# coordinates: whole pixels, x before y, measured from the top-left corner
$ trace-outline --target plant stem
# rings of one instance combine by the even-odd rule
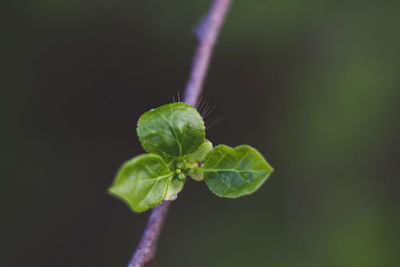
[[[207,72],[208,67],[219,32],[232,0],[214,0],[209,12],[201,23],[196,31],[196,36],[199,43],[194,56],[191,72],[185,89],[184,100],[187,103],[195,107],[197,104]],[[170,205],[170,201],[164,201],[152,210],[141,240],[127,267],[143,267],[147,263],[154,259],[157,241],[162,228]]]
[[[166,217],[170,203],[170,201],[164,201],[152,210],[145,229],[141,240],[137,248],[128,265],[128,267],[140,267],[145,266],[145,264],[153,260],[156,248],[157,239],[160,233]]]
[[[231,3],[231,0],[214,0],[214,1],[209,12],[201,23],[196,31],[196,36],[199,43],[195,53],[191,72],[185,90],[184,101],[192,106],[196,106],[197,103],[202,90],[202,86],[206,76],[208,67],[219,32]]]

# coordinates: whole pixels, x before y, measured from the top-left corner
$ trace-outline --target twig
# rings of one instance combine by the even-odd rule
[[[196,106],[199,97],[201,93],[203,82],[204,82],[210,60],[219,32],[231,3],[231,0],[214,0],[209,13],[200,24],[196,32],[196,36],[199,42],[199,44],[194,57],[192,68],[185,90],[184,98],[185,102],[193,106]]]
[[[145,264],[151,261],[154,257],[156,246],[157,240],[160,233],[166,217],[170,203],[170,201],[165,201],[161,203],[161,204],[154,208],[149,218],[141,240],[128,266],[129,267],[140,267],[145,266]]]
[[[198,101],[206,75],[209,64],[216,41],[227,12],[231,3],[231,0],[214,0],[209,12],[196,31],[196,35],[198,42],[198,46],[193,61],[192,69],[185,89],[184,100],[187,103],[195,107]],[[153,210],[150,216],[141,240],[137,248],[128,265],[128,267],[143,267],[147,263],[154,259],[157,241],[166,217],[170,205],[170,201],[164,201]]]

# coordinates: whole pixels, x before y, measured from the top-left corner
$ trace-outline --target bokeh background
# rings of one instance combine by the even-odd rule
[[[189,181],[171,208],[158,246],[156,266],[281,267],[395,267],[400,266],[399,158],[400,36],[400,1],[266,0],[235,0],[216,48],[203,95],[208,104],[216,107],[210,119],[223,115],[224,119],[208,130],[207,137],[215,144],[249,144],[259,149],[276,170],[263,187],[253,195],[235,200],[222,199],[212,195],[204,184]],[[149,109],[172,101],[172,96],[182,92],[188,75],[195,46],[192,31],[208,9],[209,1],[199,0],[140,1],[134,0],[37,0],[2,2],[0,55],[1,77],[0,117],[1,121],[1,266],[125,266],[138,242],[149,213],[134,214],[120,201],[106,193],[121,162],[143,152],[135,132],[138,116]]]

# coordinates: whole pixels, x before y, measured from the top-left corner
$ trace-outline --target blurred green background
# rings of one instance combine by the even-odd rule
[[[225,116],[223,120],[207,132],[207,137],[215,144],[224,143],[230,145],[249,144],[259,149],[276,170],[263,187],[252,196],[234,200],[222,199],[212,195],[204,184],[189,181],[172,206],[158,246],[156,266],[166,266],[345,267],[400,267],[399,157],[400,37],[400,1],[235,0],[217,45],[203,94],[208,104],[216,107],[211,117]],[[2,168],[1,266],[125,266],[140,238],[149,213],[134,214],[121,202],[105,192],[121,162],[143,152],[135,133],[138,116],[149,109],[172,101],[172,96],[183,90],[188,75],[195,46],[191,32],[208,9],[209,1],[189,0],[38,0],[34,1],[2,3],[0,20],[1,96],[0,101]]]

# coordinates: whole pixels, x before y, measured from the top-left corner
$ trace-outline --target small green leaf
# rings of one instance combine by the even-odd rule
[[[205,140],[205,131],[204,122],[201,116],[196,109],[189,105],[184,103],[170,103],[144,113],[140,118],[138,122],[137,133],[144,149],[148,152],[160,155],[167,163],[173,159],[180,156],[195,152]]]
[[[160,156],[153,154],[144,154],[136,157],[124,163],[117,173],[114,183],[109,189],[110,193],[126,202],[135,212],[142,212],[154,207],[163,201],[167,193],[169,184],[174,174],[169,170],[167,165]]]
[[[209,152],[213,149],[213,145],[212,144],[209,140],[205,140],[205,142],[193,153],[188,155],[187,158],[190,161],[199,162],[203,162]]]
[[[204,179],[204,174],[202,170],[200,169],[202,168],[195,168],[193,171],[193,173],[189,175],[192,179],[199,182],[199,181],[203,181]]]
[[[173,200],[178,193],[182,190],[185,183],[185,180],[181,180],[176,177],[174,177],[169,184],[167,193],[165,197],[166,200]]]
[[[271,173],[273,169],[256,149],[246,145],[239,146],[234,148],[224,145],[218,145],[208,154],[203,167],[204,179],[207,185],[212,192],[221,197],[235,198],[253,193],[255,191],[262,185]]]

